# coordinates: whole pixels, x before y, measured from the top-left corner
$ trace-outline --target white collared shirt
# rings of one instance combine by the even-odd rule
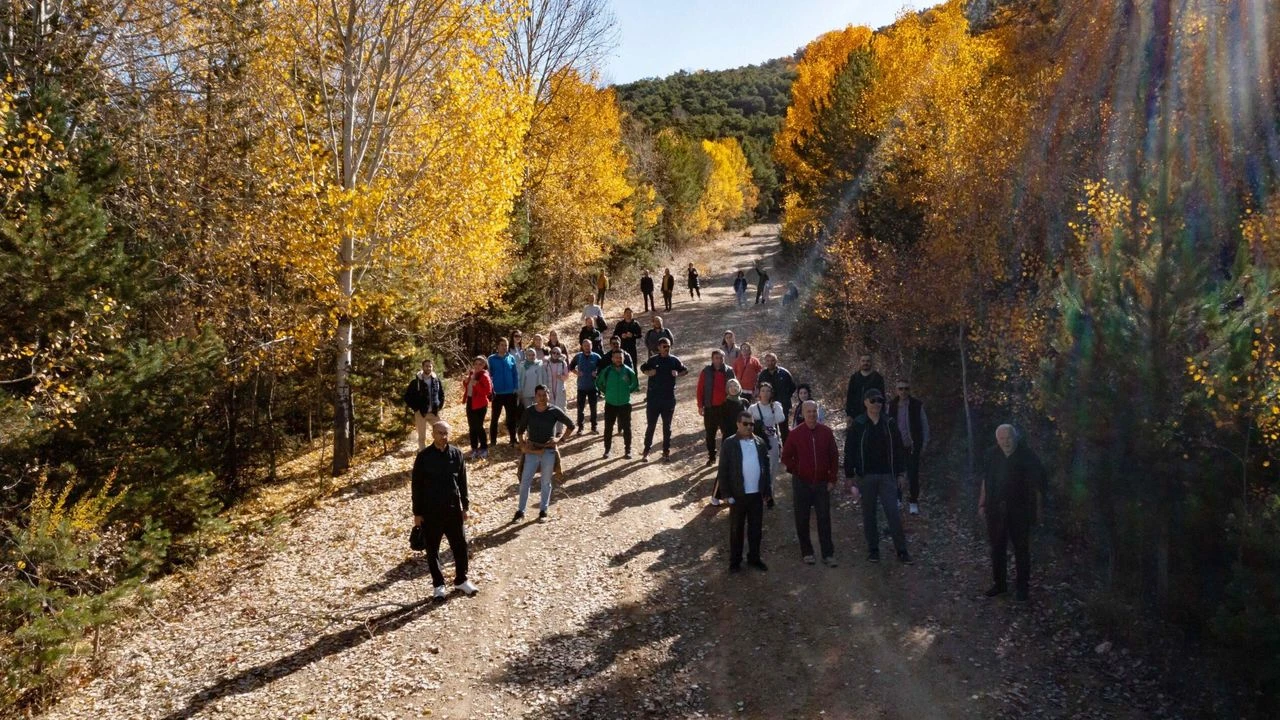
[[[751,494],[760,492],[760,485],[762,470],[760,465],[758,453],[754,438],[743,439],[739,439],[742,457],[742,470],[744,493]]]

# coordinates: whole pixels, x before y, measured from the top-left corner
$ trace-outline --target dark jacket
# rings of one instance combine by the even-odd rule
[[[412,510],[415,516],[432,517],[451,511],[465,511],[469,509],[466,468],[462,452],[457,446],[449,445],[442,451],[432,444],[417,453],[411,476]]]
[[[748,282],[745,276],[736,276],[733,285],[735,292],[746,292],[748,286]]]
[[[721,428],[727,438],[736,433],[738,415],[742,412],[747,411],[752,401],[742,394],[735,396],[726,396],[722,405]]]
[[[897,475],[905,472],[905,453],[900,434],[892,417],[882,410],[879,423],[873,423],[865,413],[857,417],[846,431],[845,448],[845,477],[862,477],[869,474],[884,474]]]
[[[615,326],[612,334],[620,339],[623,349],[627,351],[633,358],[637,356],[637,344],[645,332],[637,321],[633,320],[629,322],[622,318]],[[622,334],[629,332],[632,336],[629,338],[624,338]]]
[[[909,397],[907,412],[909,424],[908,430],[911,443],[917,451],[921,450],[928,439],[924,430],[924,421],[922,401],[914,397]],[[900,399],[895,396],[887,405],[888,411],[893,418],[897,419],[900,407]]]
[[[743,502],[746,498],[743,482],[742,467],[742,449],[738,437],[734,434],[726,438],[721,445],[716,484],[724,495],[732,498],[737,502]],[[761,469],[760,494],[770,498],[773,494],[770,462],[767,443],[752,434]]]
[[[856,370],[851,376],[848,387],[845,406],[845,412],[848,418],[854,418],[865,412],[864,400],[863,396],[866,390],[873,388],[885,393],[885,383],[882,375],[877,370],[864,377],[860,370]]]
[[[1047,493],[1047,475],[1038,457],[1025,443],[1019,440],[1012,454],[1007,457],[997,444],[988,449],[985,455],[984,472],[985,494],[988,514],[1006,512],[1025,513],[1033,523],[1036,519],[1036,493]]]
[[[774,392],[774,399],[781,403],[786,410],[790,410],[796,387],[793,376],[787,369],[778,365],[773,371],[765,367],[759,374],[756,380],[756,386],[757,392],[761,384],[768,382],[772,387]]]
[[[674,336],[669,328],[664,327],[660,330],[651,327],[645,334],[645,340],[646,346],[649,352],[656,355],[658,352],[658,342],[663,337],[667,338],[672,347],[674,348]]]
[[[682,376],[687,374],[689,370],[678,357],[670,354],[665,358],[660,355],[654,355],[640,367],[641,372],[655,371],[654,375],[648,378],[646,393],[646,402],[655,402],[674,403],[676,399],[675,394],[675,387],[677,378],[670,375],[673,369]]]
[[[754,269],[756,270],[758,276],[757,283],[758,288],[762,288],[767,283],[769,279],[769,275],[762,268],[758,267]]]
[[[592,351],[603,357],[604,353],[604,348],[603,337],[599,329],[584,327],[580,328],[578,339],[578,346],[580,350],[582,340],[590,340],[592,344]]]
[[[411,410],[423,414],[437,414],[443,407],[445,401],[443,383],[438,376],[424,378],[419,372],[410,383],[404,392],[403,401]]]
[[[695,268],[689,268],[687,272],[687,285],[689,289],[700,288],[700,278],[698,270]]]
[[[652,277],[648,276],[643,276],[640,280],[640,288],[643,294],[648,295],[654,293],[654,282]]]
[[[670,294],[674,291],[675,283],[674,275],[666,274],[663,276],[661,288],[664,294]]]

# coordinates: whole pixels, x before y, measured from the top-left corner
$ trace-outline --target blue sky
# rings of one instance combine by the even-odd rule
[[[620,29],[620,43],[604,70],[603,81],[620,84],[647,77],[661,77],[680,70],[727,69],[788,55],[823,32],[850,24],[878,27],[889,24],[904,7],[916,9],[934,4],[931,0],[611,0]]]

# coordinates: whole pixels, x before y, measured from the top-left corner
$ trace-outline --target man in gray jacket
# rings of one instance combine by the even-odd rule
[[[740,412],[736,419],[736,434],[724,440],[720,448],[717,483],[730,506],[730,572],[736,572],[741,569],[744,529],[747,542],[747,565],[762,571],[768,570],[761,558],[760,551],[764,505],[773,506],[771,469],[767,443],[753,434],[754,420],[749,412]]]

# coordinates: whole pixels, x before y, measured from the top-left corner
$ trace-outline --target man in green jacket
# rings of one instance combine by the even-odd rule
[[[598,371],[596,378],[596,387],[604,397],[605,403],[604,459],[608,459],[610,455],[613,428],[615,421],[624,440],[624,459],[632,459],[631,448],[631,393],[639,391],[640,387],[635,371],[624,364],[624,352],[617,348],[610,355],[611,364]]]

